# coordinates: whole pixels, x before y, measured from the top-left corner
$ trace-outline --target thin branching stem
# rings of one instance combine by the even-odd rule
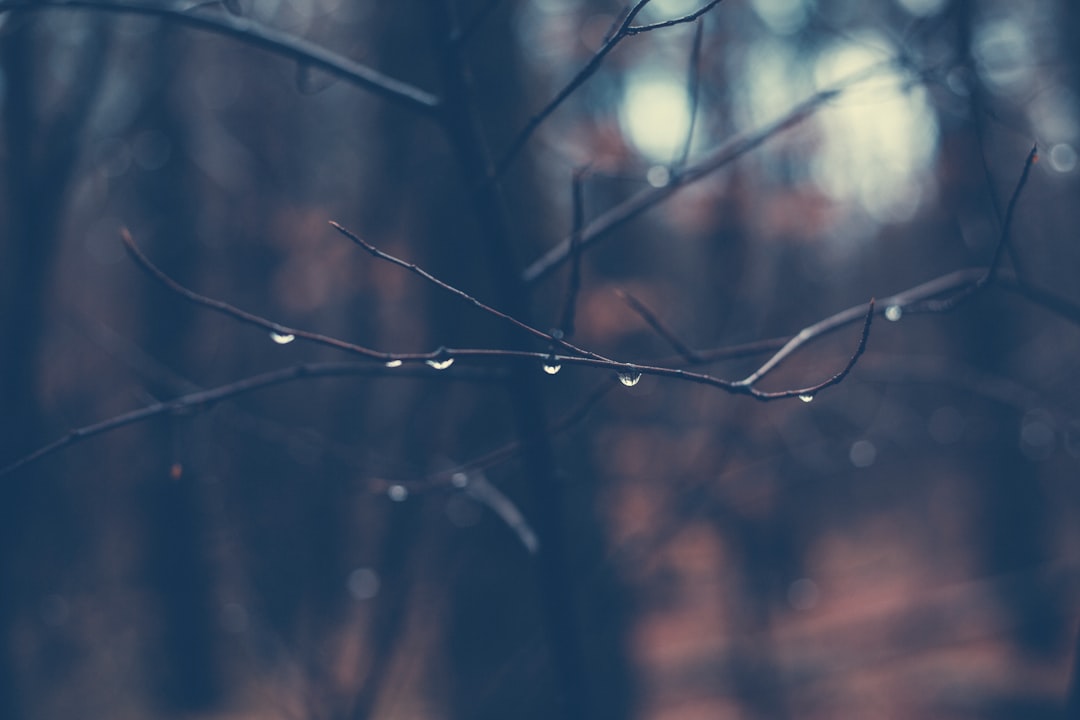
[[[59,10],[84,10],[98,12],[163,17],[174,23],[225,36],[326,72],[398,105],[431,117],[440,106],[436,96],[409,84],[387,76],[367,66],[333,52],[321,46],[245,18],[222,14],[202,12],[195,8],[186,8],[173,4],[104,0],[0,0],[0,12]]]
[[[580,241],[582,250],[610,235],[623,226],[669,198],[683,187],[705,177],[747,154],[778,134],[801,123],[809,117],[823,104],[837,97],[841,91],[836,88],[816,94],[794,108],[781,118],[751,134],[737,136],[715,149],[702,159],[686,167],[663,186],[645,189],[595,218],[582,231]],[[531,284],[545,277],[569,259],[571,239],[567,238],[529,265],[522,275]]]
[[[575,171],[572,180],[572,226],[570,239],[571,243],[571,264],[566,299],[559,326],[563,338],[568,338],[573,336],[575,329],[576,306],[581,284],[581,261],[580,238],[584,223],[583,178],[588,169],[583,168]]]
[[[682,17],[662,22],[645,25],[633,25],[634,20],[651,0],[638,0],[626,13],[614,31],[608,37],[580,71],[538,112],[530,119],[514,139],[496,166],[494,174],[495,178],[501,177],[535,132],[574,92],[598,71],[607,55],[625,38],[655,30],[695,21],[723,0],[711,0],[701,9]]]
[[[329,222],[336,230],[375,257],[407,270],[439,288],[471,304],[479,309],[512,325],[537,338],[560,347],[568,351],[603,361],[609,361],[609,359],[579,347],[561,338],[533,327],[484,303],[473,296],[439,279],[416,264],[400,259],[377,248],[365,240],[336,222]]]

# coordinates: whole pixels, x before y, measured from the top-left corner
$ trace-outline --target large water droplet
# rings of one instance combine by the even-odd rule
[[[398,359],[390,360],[385,363],[385,367],[390,368],[395,368],[403,366],[403,361]]]
[[[426,361],[426,364],[437,370],[443,370],[450,367],[454,362],[454,357],[442,359],[430,359]]]
[[[550,375],[554,375],[558,373],[561,369],[561,364],[558,363],[552,360],[548,360],[543,363],[542,368],[545,373]]]
[[[618,373],[619,382],[628,387],[633,387],[639,382],[642,376],[642,373],[638,371],[631,371],[627,372],[622,372]]]
[[[884,313],[887,320],[894,322],[899,321],[903,314],[903,308],[898,305],[891,305],[886,308]]]
[[[289,344],[295,340],[295,335],[287,333],[270,332],[270,339],[275,343],[281,345]]]
[[[798,395],[798,397],[802,402],[807,403],[812,402],[814,398],[813,394],[806,393]]]
[[[409,494],[407,488],[399,484],[393,484],[388,488],[387,493],[389,499],[395,502],[402,502],[406,500]]]

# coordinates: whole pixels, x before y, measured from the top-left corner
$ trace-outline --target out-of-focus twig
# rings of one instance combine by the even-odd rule
[[[634,25],[634,20],[651,0],[638,0],[629,10],[618,25],[581,70],[538,112],[530,119],[512,142],[496,166],[494,177],[498,179],[502,175],[527,143],[533,134],[559,106],[599,69],[605,57],[624,39],[631,36],[696,20],[721,2],[723,0],[710,0],[702,8],[687,15],[666,21],[644,25]]]
[[[580,237],[584,221],[583,177],[589,170],[586,168],[576,170],[572,179],[572,213],[571,248],[571,265],[566,298],[559,326],[563,338],[568,338],[573,336],[575,329],[576,301],[580,291],[581,279],[581,264]]]
[[[389,77],[369,67],[333,52],[321,46],[242,17],[202,12],[169,4],[106,0],[0,0],[0,13],[16,11],[24,12],[57,9],[152,16],[165,18],[172,22],[232,38],[329,73],[394,103],[425,115],[433,115],[439,106],[438,98],[430,93],[398,80]]]
[[[738,159],[780,133],[801,123],[809,117],[823,104],[838,96],[842,90],[830,89],[816,94],[794,108],[781,118],[751,134],[738,136],[725,143],[700,160],[684,168],[665,185],[643,190],[595,218],[581,231],[580,248],[585,249],[675,194],[680,188],[701,179]],[[529,265],[522,274],[528,283],[536,282],[549,274],[569,258],[571,240],[567,238]]]

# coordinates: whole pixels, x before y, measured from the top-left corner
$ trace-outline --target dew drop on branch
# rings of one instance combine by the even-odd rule
[[[385,363],[385,367],[390,368],[395,368],[403,366],[403,361],[398,359],[393,359],[395,360],[390,360]]]
[[[799,400],[800,400],[804,403],[811,403],[814,398],[813,394],[806,393],[798,395]]]
[[[892,322],[896,322],[900,320],[903,314],[903,308],[898,305],[891,305],[886,308],[884,313],[887,320]]]
[[[631,371],[629,372],[622,372],[618,373],[619,380],[624,386],[631,387],[635,386],[640,380],[642,376],[642,373],[638,371]]]
[[[387,490],[387,494],[390,500],[397,502],[404,502],[408,497],[408,491],[405,486],[398,484],[392,484]]]
[[[436,370],[443,370],[449,368],[454,362],[454,358],[450,357],[451,358],[439,359],[430,359],[426,361],[426,364]]]
[[[280,345],[285,345],[295,341],[295,335],[287,333],[270,332],[270,337],[273,342]]]
[[[544,372],[549,375],[554,375],[558,373],[561,369],[561,364],[553,361],[545,361],[542,366]]]

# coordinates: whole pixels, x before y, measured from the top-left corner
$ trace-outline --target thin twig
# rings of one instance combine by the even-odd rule
[[[987,282],[993,279],[998,270],[1003,249],[1011,246],[1011,233],[1016,207],[1023,191],[1027,184],[1032,166],[1038,161],[1038,145],[1034,143],[1025,160],[1022,172],[1008,203],[1003,221],[999,240],[995,248],[994,254],[987,272]]]
[[[753,390],[752,396],[763,400],[797,396],[805,401],[812,398],[822,390],[842,382],[854,367],[858,360],[865,351],[874,315],[875,305],[875,300],[871,299],[867,305],[863,326],[858,345],[855,351],[843,369],[827,380],[816,385],[793,391],[763,392],[753,388],[754,384],[764,377],[768,370],[759,370],[747,378],[735,384],[736,387],[746,387]],[[773,364],[773,360],[782,355],[787,347],[787,346],[762,367],[770,366],[775,367],[780,360]]]
[[[104,421],[79,428],[0,469],[1,478],[58,451],[99,435],[162,415],[208,408],[220,402],[260,389],[310,378],[371,375],[407,378],[429,378],[436,377],[419,369],[391,371],[385,368],[357,362],[327,362],[323,363],[304,363],[242,379],[215,388],[189,393],[168,401],[158,402]],[[456,373],[452,376],[456,379],[472,379],[467,375]]]
[[[486,304],[467,293],[442,281],[416,264],[400,259],[377,248],[336,222],[331,221],[330,225],[343,235],[375,257],[407,270],[443,290],[471,304],[481,310],[513,325],[531,335],[551,344],[559,346],[568,351],[603,361],[610,361],[609,359],[574,345],[563,339],[535,328]]]
[[[719,4],[723,0],[710,0],[708,3],[699,9],[679,18],[672,19],[649,24],[629,27],[625,30],[627,35],[634,35],[687,23],[697,20],[714,7]]]
[[[563,87],[547,105],[532,117],[514,139],[496,166],[494,178],[501,177],[534,133],[554,112],[557,108],[599,69],[605,57],[625,38],[653,30],[693,21],[716,6],[721,0],[711,0],[703,8],[686,16],[660,23],[634,26],[633,21],[651,0],[638,0],[625,15],[615,31],[609,36],[581,70]]]
[[[238,308],[226,302],[208,297],[192,291],[174,280],[153,264],[137,245],[127,229],[123,227],[121,235],[125,249],[138,266],[169,290],[194,303],[231,317],[243,323],[258,327],[280,336],[291,336],[338,349],[372,359],[384,361],[395,359],[394,355],[381,352],[332,337],[286,326]]]
[[[841,89],[831,89],[816,94],[796,107],[780,119],[751,134],[735,137],[671,178],[670,182],[662,187],[645,189],[592,220],[581,233],[580,245],[584,249],[606,237],[625,224],[674,195],[677,190],[722,168],[758,147],[776,135],[797,125],[812,115],[817,108],[840,94]],[[548,275],[569,258],[570,250],[570,239],[566,238],[524,269],[523,278],[532,284]]]
[[[390,101],[424,115],[433,115],[439,106],[439,99],[430,93],[385,75],[360,63],[335,53],[321,46],[242,17],[195,12],[172,5],[102,0],[41,0],[35,3],[24,0],[0,0],[0,13],[13,11],[78,10],[163,17],[173,22],[209,32],[226,36],[330,73]]]
[[[998,239],[990,263],[976,283],[947,298],[940,300],[930,300],[915,309],[926,312],[941,312],[949,310],[967,300],[973,295],[986,287],[998,277],[1001,259],[1005,250],[1011,247],[1011,233],[1017,204],[1028,182],[1031,168],[1038,160],[1037,145],[1033,145],[1027,156],[1020,176],[1008,203]]]
[[[569,338],[573,336],[575,329],[576,302],[580,289],[581,280],[580,275],[581,254],[580,249],[580,238],[584,223],[583,177],[589,168],[582,168],[575,171],[572,180],[572,226],[570,239],[571,243],[571,264],[566,299],[559,326],[563,338]]]
[[[622,300],[636,313],[679,354],[681,358],[690,364],[698,364],[702,362],[701,356],[680,339],[677,335],[660,320],[656,314],[641,301],[625,290],[618,288],[614,292]]]
[[[695,25],[695,32],[690,55],[688,71],[688,94],[690,98],[689,125],[684,143],[680,153],[673,163],[673,170],[676,174],[688,161],[693,141],[699,108],[701,66],[700,57],[703,34],[704,23],[699,21]]]

